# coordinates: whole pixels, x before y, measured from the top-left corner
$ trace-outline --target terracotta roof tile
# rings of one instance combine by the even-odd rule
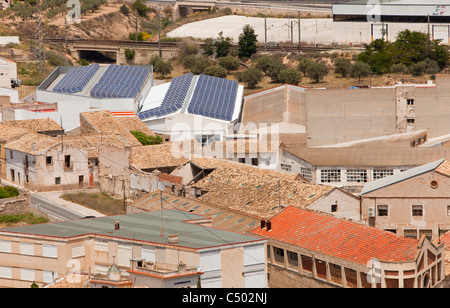
[[[2,124],[10,126],[18,127],[27,129],[28,130],[33,132],[56,131],[61,131],[62,127],[55,121],[52,119],[49,118],[45,119],[33,119],[23,120],[7,121],[3,121]]]
[[[365,265],[373,258],[383,261],[392,262],[405,262],[415,260],[418,245],[420,240],[402,237],[390,232],[348,221],[331,216],[293,207],[288,207],[279,214],[270,219],[272,228],[269,232],[265,229],[258,228],[252,231],[252,233],[303,248]]]

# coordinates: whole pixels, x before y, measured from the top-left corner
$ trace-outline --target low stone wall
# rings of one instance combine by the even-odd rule
[[[30,193],[25,190],[19,189],[19,196],[11,198],[0,199],[0,215],[15,215],[24,214],[30,212]]]

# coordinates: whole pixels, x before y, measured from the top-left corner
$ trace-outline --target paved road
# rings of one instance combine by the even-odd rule
[[[87,215],[67,208],[63,206],[48,200],[41,196],[31,193],[31,205],[48,214],[60,220],[70,220],[79,219]]]

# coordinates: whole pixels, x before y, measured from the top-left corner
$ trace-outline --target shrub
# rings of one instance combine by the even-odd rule
[[[227,76],[227,72],[226,69],[218,65],[215,65],[207,67],[203,70],[203,74],[205,75],[217,77],[221,78],[225,78]]]
[[[134,50],[126,49],[124,52],[125,55],[128,60],[130,60],[134,59],[135,55],[135,51]]]
[[[301,76],[300,72],[294,69],[288,69],[284,70],[281,70],[278,76],[278,78],[279,82],[284,83],[296,85],[298,85],[301,80]]]
[[[258,83],[262,80],[263,76],[262,72],[259,69],[255,68],[250,68],[240,74],[238,79],[239,79],[246,83],[248,88],[255,88]]]
[[[3,198],[10,198],[19,196],[19,192],[18,189],[12,186],[3,186],[5,187],[0,187],[0,199]]]
[[[137,140],[143,145],[148,145],[161,144],[163,140],[162,139],[160,136],[150,136],[140,131],[130,131]]]

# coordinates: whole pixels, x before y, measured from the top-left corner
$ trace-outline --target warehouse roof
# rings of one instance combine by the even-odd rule
[[[332,148],[317,148],[295,147],[287,147],[282,150],[290,153],[315,166],[419,166],[444,158],[450,158],[450,148],[421,148],[383,147],[370,148],[360,147]]]
[[[196,223],[196,221],[205,219],[205,217],[200,215],[187,212],[180,210],[163,210],[159,211],[85,219],[25,226],[6,228],[0,229],[0,234],[6,234],[10,235],[19,234],[30,236],[37,236],[68,239],[79,236],[95,235],[126,240],[164,244],[168,243],[168,235],[178,235],[179,240],[179,244],[169,244],[187,248],[198,249],[252,242],[263,241],[261,238],[223,230],[208,227]],[[165,236],[161,236],[161,226],[163,221],[166,228],[164,231]],[[115,221],[119,222],[120,230],[115,230]]]

